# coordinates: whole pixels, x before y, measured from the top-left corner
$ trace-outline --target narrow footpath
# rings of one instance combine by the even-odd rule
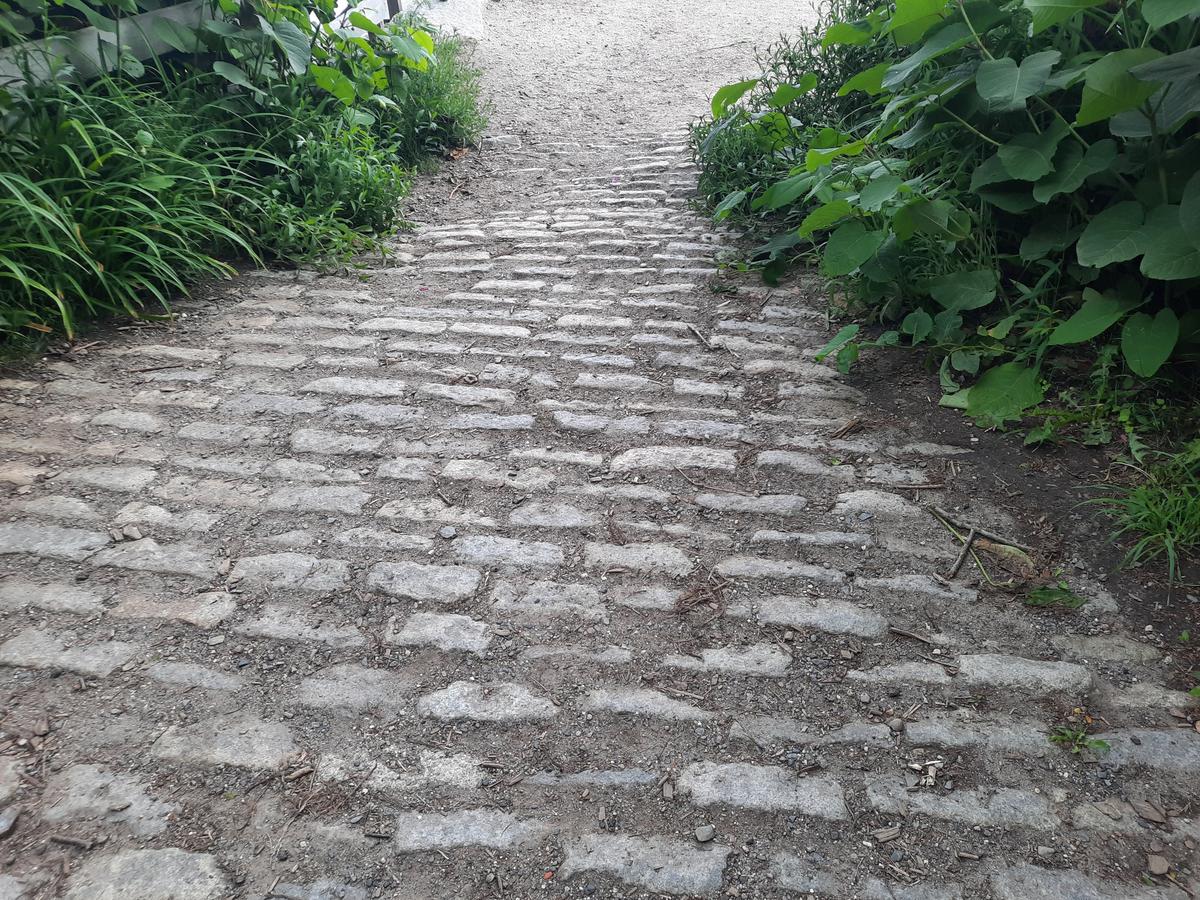
[[[819,285],[802,278],[777,290],[718,266],[739,244],[690,207],[697,175],[684,147],[685,127],[715,88],[750,68],[752,47],[797,24],[792,3],[488,2],[479,52],[495,114],[486,147],[423,181],[411,216],[424,224],[364,269],[335,274],[255,271],[180,306],[176,322],[114,328],[0,381],[0,698],[0,899],[139,900],[613,897],[867,898],[875,900],[1182,900],[1195,892],[1200,747],[1187,694],[1167,689],[1167,653],[1122,624],[1119,599],[1091,583],[1084,611],[1055,618],[989,588],[969,562],[950,578],[960,546],[927,508],[1020,541],[1011,513],[954,492],[979,464],[971,440],[953,446],[886,419],[814,354],[830,335]],[[1081,709],[1096,719],[1077,749],[1050,742],[1052,729],[1081,721]]]

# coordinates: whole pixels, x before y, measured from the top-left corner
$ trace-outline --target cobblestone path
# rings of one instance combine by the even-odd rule
[[[1200,828],[1194,805],[1200,738],[1180,717],[1190,698],[1160,687],[1170,670],[1155,647],[1123,631],[1115,602],[1102,595],[1066,625],[979,587],[970,571],[947,583],[956,545],[923,506],[963,500],[933,486],[975,465],[970,446],[943,446],[881,417],[813,355],[829,334],[813,284],[768,290],[751,278],[709,280],[734,242],[687,208],[695,177],[681,135],[632,125],[586,141],[499,138],[484,159],[505,187],[487,210],[419,230],[384,263],[347,275],[252,272],[167,327],[133,327],[3,381],[0,649],[5,703],[0,752],[0,897],[144,900],[732,896],[950,900],[1153,900],[1184,897]],[[1048,731],[1080,704],[1103,716],[1096,730],[1112,747],[1095,761],[1050,744]],[[1005,533],[1017,527],[1003,510],[973,504],[968,517]],[[1147,852],[1172,870],[1150,882]]]

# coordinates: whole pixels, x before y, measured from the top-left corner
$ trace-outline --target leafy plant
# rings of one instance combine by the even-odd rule
[[[1055,727],[1049,738],[1052,743],[1069,750],[1073,754],[1077,755],[1087,751],[1095,753],[1108,752],[1112,746],[1106,741],[1090,736],[1087,725],[1061,725]]]
[[[1200,312],[1192,299],[1200,277],[1200,178],[1196,116],[1200,111],[1200,48],[1196,47],[1198,3],[1104,5],[1097,2],[1063,4],[1037,0],[897,0],[876,8],[834,14],[766,56],[788,58],[787,80],[768,74],[718,90],[712,116],[693,127],[693,149],[702,167],[702,185],[716,217],[751,216],[774,235],[755,254],[768,280],[778,279],[795,254],[817,260],[850,314],[882,331],[842,330],[824,350],[846,371],[867,347],[907,345],[931,348],[939,358],[943,401],[988,426],[1019,420],[1045,401],[1052,383],[1071,376],[1072,360],[1087,352],[1141,381],[1184,376],[1200,354]],[[805,105],[806,119],[790,117],[775,105],[779,83],[796,88],[791,104],[836,94],[839,102]]]
[[[363,249],[382,249],[381,238],[399,225],[399,203],[409,188],[409,168],[444,150],[472,142],[482,128],[477,77],[456,38],[443,39],[409,16],[377,24],[355,7],[322,0],[280,3],[269,0],[219,0],[190,24],[158,18],[152,35],[174,50],[143,63],[127,45],[142,26],[131,17],[160,5],[154,0],[120,0],[106,5],[77,0],[0,0],[0,45],[13,45],[25,79],[0,86],[0,335],[25,339],[31,334],[75,335],[81,320],[117,314],[141,317],[163,309],[197,277],[232,273],[227,258],[250,257],[294,261],[342,260]],[[97,28],[99,53],[112,72],[87,82],[57,52],[59,35],[86,25]],[[47,38],[46,50],[29,51],[33,38]]]
[[[1086,604],[1086,599],[1074,593],[1064,581],[1053,585],[1043,585],[1031,590],[1024,601],[1027,606],[1042,608],[1076,609]]]
[[[1132,534],[1137,538],[1126,554],[1126,564],[1140,565],[1163,556],[1166,560],[1169,579],[1176,580],[1181,575],[1181,559],[1200,550],[1200,440],[1195,440],[1177,454],[1165,455],[1162,462],[1146,467],[1132,466],[1142,477],[1141,482],[1095,502],[1117,521],[1114,540]]]

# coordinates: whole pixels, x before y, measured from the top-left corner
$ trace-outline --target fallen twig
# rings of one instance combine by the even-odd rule
[[[977,536],[1023,550],[1029,553],[1035,552],[1032,547],[1017,542],[1009,538],[959,520],[942,508],[934,506],[930,508],[934,515],[944,520],[944,522],[961,528],[975,531]]]

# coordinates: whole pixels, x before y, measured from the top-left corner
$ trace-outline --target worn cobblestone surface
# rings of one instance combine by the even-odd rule
[[[948,444],[882,416],[813,354],[828,336],[820,299],[806,279],[773,291],[732,273],[710,282],[737,242],[688,208],[695,181],[680,130],[714,86],[737,77],[750,47],[725,40],[767,40],[795,19],[791,3],[577,4],[511,0],[490,4],[481,57],[498,114],[486,150],[422,186],[430,220],[360,272],[251,272],[182,310],[176,323],[110,333],[86,350],[44,361],[0,382],[0,474],[7,495],[0,524],[0,654],[6,701],[0,747],[0,802],[18,823],[0,842],[0,898],[333,898],[801,896],[895,900],[1183,898],[1171,880],[1144,878],[1147,851],[1168,857],[1176,883],[1195,886],[1197,733],[1176,723],[1191,698],[1164,688],[1170,660],[1122,624],[1117,601],[1094,601],[1074,619],[1047,619],[964,577],[939,581],[957,551],[923,505],[963,503],[951,490],[913,490],[975,465],[973,446]],[[1102,716],[1109,755],[1076,758],[1048,742],[1049,731],[1077,704]],[[1007,511],[974,501],[969,515],[1002,532],[1014,526]],[[935,785],[918,783],[933,760],[942,765]]]

